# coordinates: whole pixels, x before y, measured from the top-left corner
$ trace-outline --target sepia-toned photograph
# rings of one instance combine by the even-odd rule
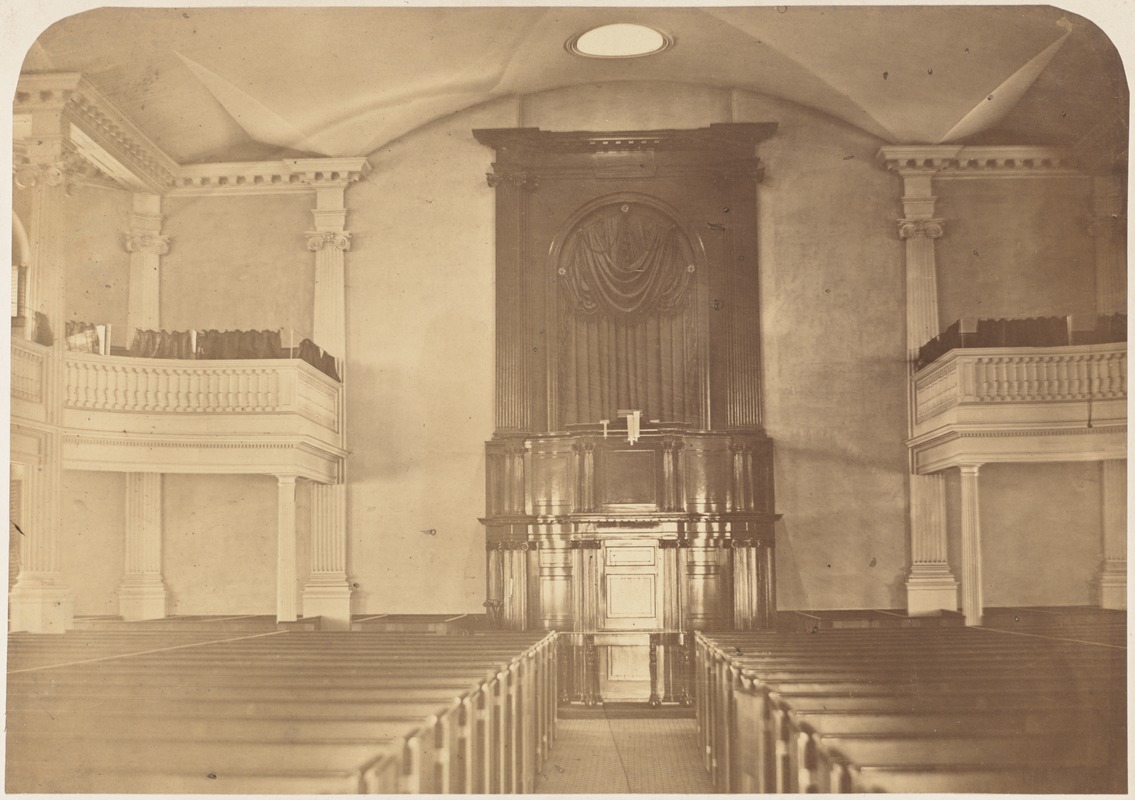
[[[0,0],[0,82],[11,101],[10,469],[4,768],[4,794],[125,795],[898,793],[1124,795],[1128,793],[1127,342],[1129,87],[1135,44],[1130,0],[1038,5],[527,4],[189,5]]]

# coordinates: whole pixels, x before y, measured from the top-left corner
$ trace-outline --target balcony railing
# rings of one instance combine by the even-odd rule
[[[64,405],[68,408],[141,413],[223,414],[293,412],[333,431],[337,430],[338,384],[299,360],[211,361],[158,360],[69,353],[65,358],[65,386]]]
[[[1121,343],[1042,347],[954,349],[913,375],[914,424],[910,443],[917,463],[927,466],[949,451],[954,461],[967,453],[978,463],[988,461],[1058,460],[1123,457],[1111,451],[1122,444],[1126,423],[1127,374],[1127,344]],[[981,447],[958,444],[965,439],[982,440]],[[926,454],[937,447],[939,452],[932,458]]]
[[[1127,370],[1127,349],[1125,343],[1106,345],[1051,348],[1047,349],[1023,348],[954,351],[915,375],[916,401],[916,420],[919,424],[960,405],[1114,400],[1126,398]]]
[[[291,473],[323,482],[335,481],[343,458],[340,414],[342,384],[299,358],[207,361],[141,358],[62,351],[22,341],[12,341],[12,422],[46,422],[48,402],[59,404],[66,468],[120,471]],[[58,375],[59,388],[53,392],[48,375]],[[59,373],[50,368],[56,358],[63,359]]]
[[[24,340],[13,338],[11,344],[12,367],[11,372],[11,397],[15,400],[38,405],[44,403],[45,376],[45,366],[51,352],[50,348]]]

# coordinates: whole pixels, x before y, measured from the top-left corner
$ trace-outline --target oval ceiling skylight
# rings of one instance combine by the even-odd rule
[[[585,32],[571,39],[567,44],[570,51],[579,55],[597,58],[625,58],[651,55],[667,49],[673,44],[673,40],[668,36],[652,28],[641,25],[625,23],[617,23],[598,27]]]

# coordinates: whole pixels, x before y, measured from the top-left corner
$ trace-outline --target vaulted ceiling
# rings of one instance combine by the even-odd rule
[[[362,155],[430,121],[491,99],[565,86],[613,81],[663,81],[748,90],[793,101],[853,124],[891,143],[1053,144],[1074,147],[1085,160],[1105,167],[1126,159],[1128,91],[1119,57],[1107,37],[1088,20],[1050,7],[826,7],[610,8],[549,7],[405,8],[273,8],[97,9],[61,20],[42,34],[27,55],[24,72],[80,72],[115,102],[154,141],[180,163],[304,154],[336,156]],[[566,51],[564,41],[592,27],[610,22],[637,22],[661,29],[676,40],[671,50],[639,59],[590,60]]]

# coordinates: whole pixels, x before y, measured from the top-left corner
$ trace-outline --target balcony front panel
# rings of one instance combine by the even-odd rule
[[[304,362],[290,359],[203,361],[148,359],[68,353],[64,359],[63,418],[65,433],[65,459],[69,468],[143,471],[295,473],[314,480],[335,481],[342,457],[339,417],[341,385]]]
[[[913,376],[914,428],[910,443],[917,472],[930,472],[964,463],[1080,460],[1125,457],[1127,357],[1126,343],[1041,348],[954,349]]]

